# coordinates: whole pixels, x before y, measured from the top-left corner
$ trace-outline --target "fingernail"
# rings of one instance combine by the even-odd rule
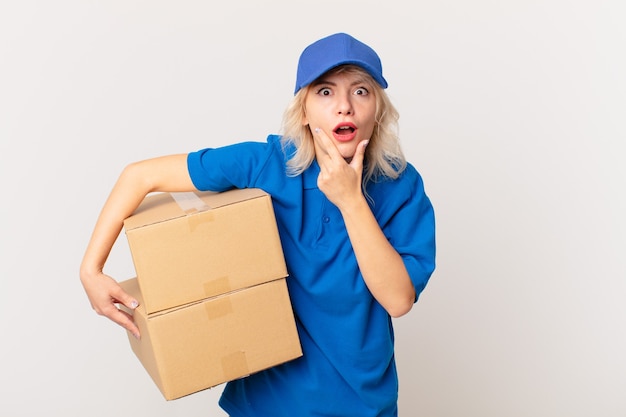
[[[139,304],[138,301],[134,300],[132,302],[131,300],[130,307],[131,309],[135,309],[137,308]]]
[[[315,133],[319,133],[321,129],[318,127],[317,127],[314,129]]]
[[[132,335],[138,340],[140,340],[140,335],[138,333],[134,333],[133,331]]]

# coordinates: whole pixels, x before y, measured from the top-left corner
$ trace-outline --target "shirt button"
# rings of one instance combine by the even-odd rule
[[[329,223],[330,222],[330,218],[328,216],[324,216],[323,218],[323,222],[325,223]]]

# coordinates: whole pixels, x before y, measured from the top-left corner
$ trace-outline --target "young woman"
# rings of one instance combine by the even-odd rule
[[[409,312],[435,269],[435,227],[433,209],[418,171],[404,159],[397,135],[398,114],[384,90],[387,86],[377,52],[348,34],[338,33],[316,41],[305,49],[300,56],[294,98],[284,115],[282,135],[269,135],[265,142],[247,142],[131,163],[122,172],[100,214],[80,268],[81,281],[95,311],[141,337],[131,318],[116,307],[117,302],[134,309],[138,304],[103,272],[106,259],[127,218],[149,192],[202,190],[223,191],[233,188],[257,187],[271,194],[289,275],[288,285],[303,351],[301,358],[226,384],[220,404],[232,417],[331,416],[386,417],[397,416],[398,379],[395,362],[392,320]]]

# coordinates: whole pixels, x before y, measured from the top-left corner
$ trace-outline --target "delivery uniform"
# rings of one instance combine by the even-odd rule
[[[219,405],[233,417],[349,417],[397,417],[398,382],[394,356],[394,338],[391,317],[370,293],[362,277],[340,212],[317,187],[319,168],[316,161],[299,176],[286,176],[286,158],[294,149],[283,150],[279,136],[270,135],[265,142],[245,142],[224,147],[197,151],[188,154],[188,169],[194,185],[200,190],[223,191],[233,188],[260,188],[271,195],[289,276],[287,281],[303,351],[302,357],[226,384]],[[433,208],[425,193],[421,176],[409,163],[406,169],[397,180],[370,181],[366,189],[373,202],[370,206],[386,237],[402,257],[418,296],[425,287],[435,267],[435,232]]]

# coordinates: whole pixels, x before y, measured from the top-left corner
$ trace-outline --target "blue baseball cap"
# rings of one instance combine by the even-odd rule
[[[300,57],[298,63],[296,83],[294,94],[330,70],[341,65],[350,64],[359,66],[369,73],[382,88],[387,88],[388,85],[382,74],[382,66],[380,58],[372,48],[349,35],[344,33],[336,33],[317,41],[305,48]]]

